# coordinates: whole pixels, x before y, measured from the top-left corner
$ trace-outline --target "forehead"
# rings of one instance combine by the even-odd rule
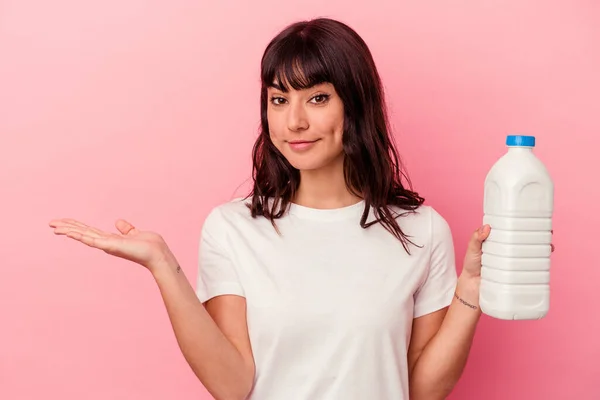
[[[306,89],[311,89],[320,84],[331,81],[330,75],[322,61],[314,57],[309,57],[305,55],[294,54],[275,60],[271,60],[264,69],[262,75],[262,82],[264,86],[276,89],[285,92],[294,89],[298,91]]]
[[[324,82],[318,83],[308,87],[295,89],[295,88],[288,84],[281,84],[277,81],[273,81],[267,88],[267,90],[272,91],[279,91],[287,93],[288,92],[303,92],[321,89],[333,89],[333,85],[328,82]]]

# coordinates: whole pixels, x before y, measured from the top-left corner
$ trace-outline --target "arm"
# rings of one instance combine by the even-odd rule
[[[203,306],[176,261],[173,259],[151,269],[152,273],[158,285],[179,345],[184,357],[197,377],[209,392],[216,400],[245,399],[252,388],[255,371],[246,321],[246,303],[243,297],[231,295],[218,296],[210,300]]]
[[[442,310],[415,319],[413,323],[413,332],[409,349],[410,391],[410,398],[416,400],[426,399],[430,400],[446,398],[452,390],[459,379],[466,364],[477,324],[481,314],[478,304],[479,280],[462,273],[458,280],[456,293],[467,303],[478,308],[474,309],[454,297],[450,306]]]
[[[236,280],[234,270],[226,255],[214,240],[211,232],[218,231],[220,222],[213,212],[203,228],[200,256],[199,290],[197,295],[189,283],[163,238],[155,232],[141,231],[125,220],[119,219],[115,225],[120,234],[108,233],[69,218],[54,219],[49,224],[57,235],[65,235],[88,246],[102,250],[108,254],[140,264],[150,271],[157,283],[182,352],[195,374],[210,393],[218,400],[243,399],[247,397],[253,385],[255,370],[246,317],[246,304],[241,285]],[[199,298],[207,300],[205,309]]]
[[[449,306],[442,309],[414,319],[408,354],[410,398],[417,400],[429,400],[444,399],[452,390],[462,374],[468,357],[475,332],[481,313],[479,306],[479,296],[482,244],[489,234],[490,229],[487,225],[473,233],[465,255],[462,272],[456,284],[454,296]],[[439,265],[446,265],[445,271],[453,264],[454,253],[448,224],[437,224],[438,235],[432,251],[432,265],[436,267],[437,277],[441,276]]]

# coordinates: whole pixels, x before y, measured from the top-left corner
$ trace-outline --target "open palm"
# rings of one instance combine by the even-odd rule
[[[145,231],[140,231],[127,221],[120,219],[116,221],[115,225],[119,233],[108,233],[86,225],[73,219],[55,219],[49,223],[50,227],[54,228],[54,233],[58,235],[64,235],[92,247],[102,250],[108,254],[132,261],[149,268],[151,264],[167,256],[170,252],[167,245],[161,236],[157,233]]]

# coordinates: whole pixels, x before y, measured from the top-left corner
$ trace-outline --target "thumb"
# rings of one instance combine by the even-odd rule
[[[116,227],[121,234],[126,235],[138,233],[138,230],[130,223],[122,219],[118,219],[115,224]]]
[[[491,229],[490,225],[486,224],[475,231],[472,236],[468,246],[468,252],[472,254],[478,255],[481,251],[482,247],[482,243],[486,240],[490,233]]]

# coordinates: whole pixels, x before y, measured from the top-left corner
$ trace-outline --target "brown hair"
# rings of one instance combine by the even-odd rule
[[[381,81],[371,54],[366,44],[354,30],[341,22],[326,18],[321,18],[291,24],[271,40],[263,55],[261,65],[261,131],[253,149],[253,188],[248,198],[253,197],[249,206],[253,217],[264,216],[275,226],[275,219],[282,217],[294,198],[300,182],[300,172],[291,165],[270,140],[267,116],[268,99],[267,88],[276,85],[285,92],[291,87],[297,90],[308,88],[320,83],[331,83],[342,100],[344,107],[344,130],[343,134],[344,170],[346,185],[351,192],[365,200],[365,207],[360,223],[364,229],[378,222],[401,241],[408,252],[407,242],[411,243],[396,221],[397,216],[416,210],[425,200],[410,188],[410,180],[403,170],[390,130]],[[374,208],[376,220],[366,223],[370,207]],[[395,206],[405,211],[399,215],[389,207]]]

